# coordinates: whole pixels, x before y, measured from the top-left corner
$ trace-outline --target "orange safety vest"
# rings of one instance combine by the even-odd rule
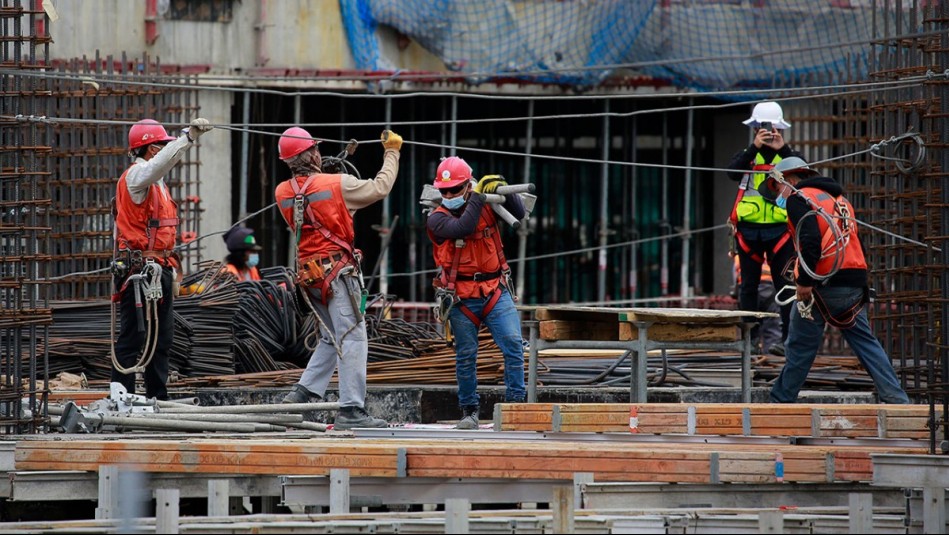
[[[239,281],[259,281],[261,278],[257,267],[250,267],[242,270],[237,268],[238,267],[230,263],[225,266],[225,270],[235,276]]]
[[[837,217],[833,219],[845,236],[844,244],[843,259],[839,269],[868,269],[863,249],[857,235],[857,226],[855,222]],[[850,218],[855,211],[850,203],[843,195],[835,197],[820,189],[808,187],[799,190],[807,199],[811,207],[832,216],[841,215],[843,207]],[[816,267],[813,271],[819,275],[828,275],[835,264],[835,260],[840,244],[835,243],[834,235],[827,220],[822,217],[816,217],[821,237],[821,255]],[[788,224],[791,234],[795,234],[795,228],[789,219]],[[795,266],[795,278],[798,274],[799,266]]]
[[[163,265],[176,265],[176,261],[170,256],[174,251],[176,239],[176,228],[179,222],[176,203],[171,199],[166,185],[161,182],[150,185],[145,199],[140,205],[134,202],[128,189],[126,177],[131,167],[122,174],[118,182],[115,201],[116,246],[121,250],[142,251],[144,257],[152,258]]]
[[[345,253],[348,257],[353,257],[354,229],[353,220],[343,198],[341,186],[341,174],[316,174],[309,176],[297,176],[281,183],[276,189],[275,195],[282,215],[292,230],[296,232],[294,220],[294,200],[297,195],[302,195],[304,200],[304,222],[298,246],[298,262],[315,257],[329,257],[335,254]]]
[[[436,282],[449,290],[454,290],[458,297],[462,299],[492,295],[504,280],[510,269],[504,256],[498,221],[489,205],[485,205],[482,209],[478,224],[474,232],[461,240],[445,239],[439,244],[430,229],[428,233],[433,245],[433,254],[436,265],[442,269]],[[440,206],[435,210],[451,215],[450,211]]]

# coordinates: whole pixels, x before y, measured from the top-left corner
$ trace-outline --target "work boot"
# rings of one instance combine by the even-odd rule
[[[773,355],[780,356],[785,356],[786,352],[785,351],[785,347],[783,342],[781,342],[772,344],[769,348],[769,352]]]
[[[385,420],[372,417],[363,407],[348,406],[340,408],[335,420],[334,430],[348,430],[356,428],[387,428],[388,424]]]
[[[467,407],[462,407],[463,415],[455,429],[466,430],[475,430],[479,429],[479,406],[469,406]]]
[[[322,401],[322,397],[310,391],[300,384],[295,384],[287,395],[282,399],[281,404],[292,404],[318,402]]]

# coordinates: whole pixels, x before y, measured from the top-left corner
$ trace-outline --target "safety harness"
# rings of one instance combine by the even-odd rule
[[[771,170],[776,162],[770,164],[758,163],[754,165],[751,173],[747,173],[742,177],[728,221],[731,232],[738,247],[759,264],[763,264],[765,260],[764,256],[753,250],[737,228],[739,222],[738,207],[747,194],[761,196],[757,191],[753,182],[753,177],[757,174],[764,174]],[[785,232],[771,249],[770,254],[775,254],[790,240],[790,233]],[[759,154],[755,159],[761,159]],[[777,162],[780,158],[776,157]]]
[[[455,248],[450,266],[447,271],[443,268],[435,280],[436,298],[439,304],[451,302],[446,306],[442,306],[435,308],[442,322],[447,320],[449,311],[453,307],[458,307],[461,311],[479,330],[484,319],[489,315],[499,300],[505,287],[513,294],[509,280],[511,271],[503,251],[503,247],[500,237],[499,223],[492,210],[482,209],[481,218],[485,219],[486,225],[482,231],[476,231],[464,238],[455,240]],[[459,274],[459,266],[463,248],[472,240],[493,239],[500,267],[497,271],[487,273]],[[457,294],[456,285],[457,281],[468,281],[483,282],[498,279],[502,279],[499,284],[487,298],[486,304],[483,308],[480,316],[476,314],[468,307],[463,304]]]
[[[294,207],[294,225],[296,234],[295,251],[296,256],[304,221],[316,230],[327,240],[339,247],[344,254],[331,255],[327,257],[316,256],[305,259],[298,259],[299,277],[301,283],[309,287],[319,287],[322,304],[326,304],[332,293],[330,285],[345,267],[352,266],[358,270],[358,253],[350,244],[327,229],[320,221],[311,202],[329,198],[330,192],[319,191],[306,196],[306,191],[317,175],[310,175],[301,187],[294,178],[289,181],[294,193],[294,197],[283,202],[284,207],[291,205]]]

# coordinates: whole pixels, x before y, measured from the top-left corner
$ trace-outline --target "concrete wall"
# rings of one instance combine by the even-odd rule
[[[112,55],[119,58],[124,51],[130,59],[146,54],[166,65],[207,65],[213,75],[239,75],[255,67],[295,69],[351,69],[355,68],[341,20],[338,0],[246,0],[233,2],[232,20],[228,22],[204,22],[167,20],[160,14],[157,20],[158,39],[151,45],[146,44],[145,0],[48,0],[54,3],[60,18],[48,26],[54,41],[49,50],[52,60]],[[201,138],[201,194],[204,211],[201,224],[201,234],[227,229],[232,224],[231,207],[233,198],[239,194],[230,187],[237,170],[232,168],[232,136],[240,136],[239,132],[217,130]],[[407,69],[443,70],[443,63],[413,42],[406,46],[398,47],[398,36],[392,30],[380,29],[379,35],[387,58]],[[200,115],[217,124],[230,124],[233,93],[217,91],[199,91]],[[223,242],[215,235],[202,241],[204,259],[221,259],[227,254]]]

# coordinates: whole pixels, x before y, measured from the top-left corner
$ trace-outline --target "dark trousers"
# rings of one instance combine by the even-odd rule
[[[777,251],[773,251],[776,244],[780,241],[780,237],[765,240],[749,239],[746,233],[745,241],[753,253],[763,258],[768,262],[776,291],[780,291],[785,285],[793,285],[793,282],[785,278],[785,270],[790,262],[795,258],[793,240],[789,239]],[[761,277],[762,265],[752,258],[750,254],[739,247],[738,251],[741,274],[741,282],[738,298],[740,310],[757,311],[769,311],[760,308],[759,303],[758,289]],[[790,322],[790,316],[791,304],[780,307],[781,325],[781,336],[782,342],[787,339]],[[758,339],[758,327],[752,331],[752,340]],[[780,294],[782,299],[789,297],[791,293],[790,291]]]
[[[166,384],[168,378],[170,353],[174,338],[173,289],[173,277],[171,269],[162,268],[161,283],[163,296],[158,305],[158,339],[154,355],[144,371],[145,397],[168,400]],[[122,294],[120,304],[121,327],[115,347],[116,358],[122,367],[127,368],[134,366],[141,356],[146,342],[146,333],[150,328],[143,298],[142,314],[145,321],[146,332],[139,332],[135,306],[134,285],[130,284]],[[135,393],[135,374],[123,374],[113,368],[110,381],[121,383],[129,393]],[[121,283],[117,281],[117,286],[121,288]]]

